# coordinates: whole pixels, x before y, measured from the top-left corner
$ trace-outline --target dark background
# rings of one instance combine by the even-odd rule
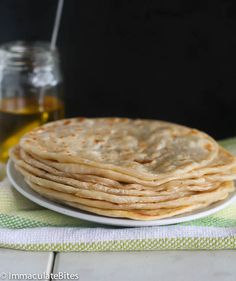
[[[204,130],[219,139],[236,135],[236,116],[235,112],[236,96],[236,1],[203,0],[193,1],[186,0],[144,1],[114,1],[66,0],[64,7],[58,43],[61,54],[65,83],[65,96],[67,116],[121,116],[162,119],[187,125]],[[28,40],[50,40],[57,2],[56,0],[39,1],[25,0],[0,0],[0,43],[19,39]]]

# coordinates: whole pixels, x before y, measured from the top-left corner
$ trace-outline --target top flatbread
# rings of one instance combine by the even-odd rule
[[[184,173],[207,165],[217,156],[218,150],[218,145],[214,140],[202,132],[182,126],[165,122],[150,120],[136,120],[117,118],[100,118],[96,119],[74,118],[50,123],[40,127],[26,134],[20,141],[20,146],[27,152],[35,155],[40,158],[65,163],[77,163],[118,172],[145,180],[150,181]]]

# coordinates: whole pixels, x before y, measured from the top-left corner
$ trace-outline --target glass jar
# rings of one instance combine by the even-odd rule
[[[0,162],[5,162],[8,157],[8,152],[11,147],[17,144],[22,135],[34,128],[47,122],[56,120],[64,117],[64,109],[62,85],[62,77],[60,69],[59,56],[57,50],[51,50],[49,44],[41,42],[28,43],[28,42],[17,41],[5,44],[0,46]]]

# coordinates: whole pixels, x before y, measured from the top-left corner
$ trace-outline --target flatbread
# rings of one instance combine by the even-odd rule
[[[117,210],[106,208],[100,208],[95,205],[97,204],[90,204],[96,206],[88,206],[86,200],[87,199],[81,200],[79,204],[77,199],[77,202],[71,201],[71,198],[64,196],[58,196],[57,192],[50,190],[32,183],[31,184],[32,189],[39,193],[43,196],[50,199],[66,205],[72,206],[76,208],[94,213],[105,216],[114,217],[120,217],[133,219],[140,220],[149,220],[160,219],[170,217],[184,213],[203,208],[209,205],[208,203],[204,202],[199,203],[194,205],[190,205],[173,208],[167,208],[161,209],[163,208],[152,210],[138,210],[134,209],[126,210]],[[227,194],[222,194],[219,200],[224,200],[227,196]]]
[[[144,221],[160,219],[171,217],[185,213],[186,213],[199,209],[206,207],[206,204],[203,203],[192,206],[187,206],[175,208],[165,209],[158,209],[153,212],[149,211],[143,212],[145,211],[136,210],[128,211],[118,210],[102,209],[91,207],[90,207],[80,204],[64,201],[60,202],[78,209],[94,213],[99,215],[111,217],[120,217],[138,220],[142,220]]]
[[[74,179],[72,174],[69,174],[61,172],[55,174],[57,175],[52,174],[45,170],[40,169],[32,165],[32,161],[31,160],[30,165],[21,158],[19,151],[19,147],[15,147],[11,152],[11,156],[14,161],[18,167],[23,169],[34,175],[60,183],[64,183],[64,184],[85,189],[90,189],[115,194],[126,195],[149,196],[154,195],[159,195],[161,191],[165,191],[165,194],[171,194],[182,191],[203,191],[209,190],[216,187],[219,181],[208,181],[203,178],[199,182],[199,179],[190,179],[179,181],[180,180],[172,181],[155,188],[151,187],[143,187],[142,185],[132,184],[123,184],[119,183],[119,189],[116,185],[115,187],[102,184],[98,183],[79,181],[81,180]],[[222,178],[221,181],[225,181]],[[199,184],[203,182],[205,184]],[[70,176],[72,175],[72,179]]]
[[[45,186],[48,188],[58,191],[73,194],[80,197],[106,201],[118,204],[124,204],[142,202],[140,203],[147,202],[158,202],[176,199],[185,196],[194,194],[194,192],[186,190],[184,191],[179,190],[178,192],[166,192],[164,191],[158,194],[152,195],[148,195],[144,194],[140,196],[129,194],[112,194],[105,191],[106,190],[91,189],[91,186],[86,185],[86,186],[79,185],[76,187],[60,183],[50,180],[33,175],[16,165],[17,170],[18,170],[24,175],[26,180],[41,186]]]
[[[150,120],[135,120],[119,118],[107,118],[87,119],[75,118],[50,123],[42,126],[26,134],[20,141],[20,146],[27,152],[44,159],[49,159],[63,163],[76,163],[120,173],[144,180],[149,181],[170,177],[174,175],[184,174],[194,169],[206,166],[216,157],[218,150],[218,145],[214,140],[202,132],[182,126],[165,122]],[[94,171],[86,174],[95,174]]]
[[[75,194],[76,195],[63,192],[53,189],[55,186],[51,183],[47,183],[43,185],[42,181],[32,182],[31,179],[25,178],[25,180],[36,192],[34,188],[40,187],[44,188],[43,190],[49,195],[53,197],[58,200],[64,200],[81,204],[88,206],[100,208],[104,209],[125,210],[135,209],[148,210],[153,210],[161,208],[172,208],[203,203],[205,203],[209,205],[214,202],[221,200],[234,190],[233,182],[228,182],[222,183],[219,187],[214,190],[206,192],[203,192],[188,196],[166,201],[160,202],[155,202],[151,203],[147,202],[129,203],[131,202],[121,203],[116,203],[109,201],[101,200],[105,197],[95,197],[98,199],[91,198],[87,198],[79,192]]]
[[[202,176],[207,175],[213,176],[215,174],[222,176],[225,174],[232,177],[231,179],[236,179],[235,166],[236,168],[236,158],[227,151],[219,146],[219,153],[216,157],[208,166],[197,169],[195,169],[184,174],[180,173],[180,174],[158,180],[152,181],[141,180],[137,178],[116,172],[109,170],[102,169],[81,164],[65,163],[61,163],[43,159],[41,159],[34,155],[33,158],[48,166],[52,167],[57,170],[67,173],[75,175],[82,174],[89,175],[87,174],[95,175],[99,177],[107,178],[112,180],[122,182],[139,184],[143,186],[151,186],[153,187],[158,186],[167,182],[180,179],[181,180],[187,179],[196,178],[200,181]],[[21,153],[25,154],[24,150],[21,150]],[[231,172],[232,169],[235,172]]]
[[[36,159],[22,149],[18,145],[12,149],[10,153],[10,154],[14,161],[19,160],[19,158],[23,160],[25,162],[32,166],[40,169],[54,175],[60,176],[64,176],[87,182],[95,183],[99,183],[105,185],[115,187],[122,187],[122,183],[119,182],[114,180],[94,175],[88,174],[83,174],[64,172],[59,170]]]

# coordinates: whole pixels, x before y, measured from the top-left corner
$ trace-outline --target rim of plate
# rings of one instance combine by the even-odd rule
[[[144,221],[134,220],[122,218],[115,218],[103,216],[91,213],[57,203],[46,198],[31,189],[27,183],[24,180],[23,176],[15,169],[13,161],[10,158],[7,164],[7,175],[13,187],[26,198],[41,206],[59,213],[72,217],[91,222],[96,223],[115,226],[135,227],[156,226],[175,224],[189,221],[202,218],[208,216],[217,212],[223,209],[229,205],[236,200],[236,190],[229,195],[225,200],[220,201],[213,204],[208,207],[181,215],[178,215],[171,218],[162,219],[156,220]]]

